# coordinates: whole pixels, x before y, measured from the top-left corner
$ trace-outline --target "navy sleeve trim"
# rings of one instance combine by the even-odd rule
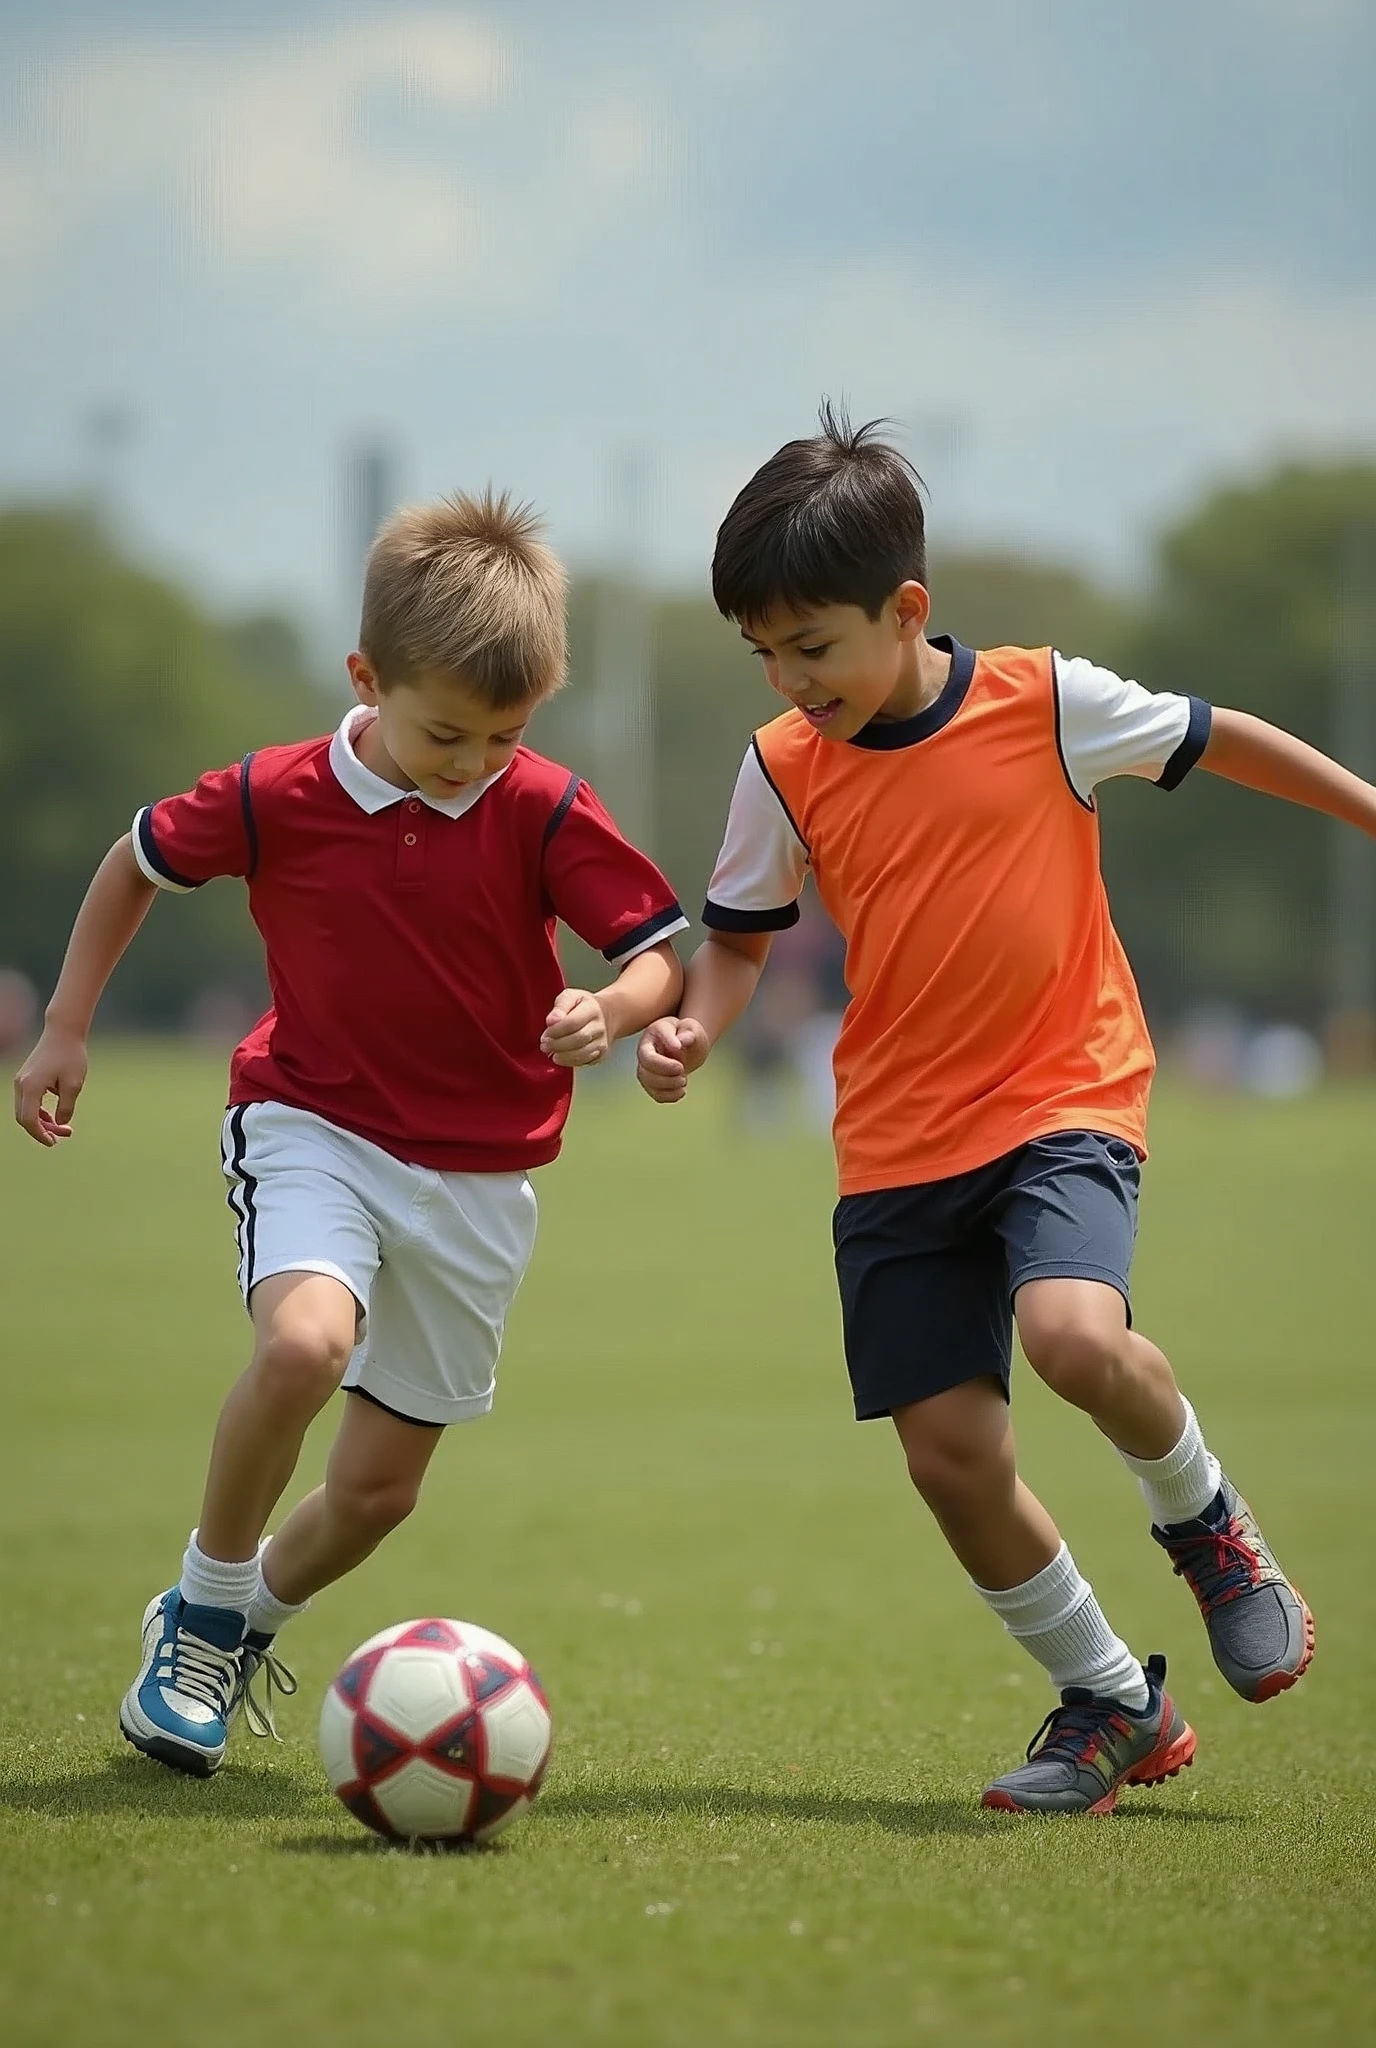
[[[758,737],[752,735],[750,744],[755,756],[759,769],[780,807],[790,827],[798,841],[810,858],[810,849],[777,784],[770,773],[758,744]]]
[[[645,950],[648,942],[663,932],[667,938],[671,930],[678,930],[686,926],[687,920],[678,902],[674,901],[670,906],[654,914],[628,933],[624,934],[611,946],[603,949],[603,957],[611,964],[638,950]]]
[[[1211,736],[1212,708],[1206,700],[1190,695],[1189,720],[1185,737],[1170,758],[1157,782],[1158,787],[1168,791],[1176,789],[1203,755]]]
[[[1096,808],[1092,798],[1086,799],[1076,787],[1071,775],[1063,744],[1061,693],[1057,651],[1052,649],[1050,654],[1055,743],[1064,778],[1072,796],[1080,807],[1093,813]]]
[[[251,751],[244,756],[240,765],[240,797],[248,856],[245,879],[251,879],[256,872],[259,860],[259,843],[256,822],[253,810],[251,788],[251,768],[255,753]]]
[[[790,928],[799,921],[801,912],[797,902],[771,909],[752,911],[738,910],[715,904],[709,898],[704,907],[701,921],[708,928],[725,932],[746,933],[770,933]]]
[[[546,849],[566,818],[575,800],[581,785],[581,777],[574,772],[570,777],[560,798],[545,826],[542,841],[542,853]]]
[[[172,867],[160,852],[152,829],[151,818],[152,806],[148,806],[139,814],[138,825],[139,845],[148,866],[177,888],[189,891],[200,888],[204,884],[186,877]]]

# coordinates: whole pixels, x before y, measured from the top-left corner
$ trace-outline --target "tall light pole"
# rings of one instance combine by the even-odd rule
[[[955,545],[966,509],[964,501],[974,439],[973,424],[965,413],[954,410],[926,410],[918,409],[906,420],[904,437],[929,495],[929,508],[935,511],[940,546],[949,550]]]
[[[1366,1072],[1376,1063],[1376,845],[1348,825],[1335,824],[1331,829],[1327,1042],[1329,1061],[1335,1073]],[[1341,762],[1368,781],[1376,780],[1376,517],[1350,521],[1340,543],[1338,596],[1335,612],[1335,751]]]
[[[354,625],[367,555],[378,530],[397,502],[397,463],[393,447],[379,437],[359,439],[344,451],[341,476],[341,537],[347,596],[346,607],[354,612]]]
[[[645,546],[650,513],[650,463],[644,447],[628,444],[615,451],[609,473],[613,543],[610,562],[596,589],[595,666],[592,696],[592,732],[598,790],[628,837],[652,851],[656,821],[655,784],[655,726],[651,653],[651,609],[644,579]]]
[[[108,535],[117,527],[127,512],[127,458],[139,432],[139,420],[133,406],[109,397],[89,406],[81,417],[81,432],[87,459],[89,500],[96,518]]]

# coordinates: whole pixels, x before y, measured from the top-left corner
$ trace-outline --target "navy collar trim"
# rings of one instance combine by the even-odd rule
[[[849,744],[872,750],[893,750],[905,748],[931,737],[949,723],[960,710],[973,678],[976,657],[974,652],[947,635],[933,635],[929,644],[951,655],[951,664],[948,678],[939,695],[933,702],[911,718],[900,720],[872,720],[850,739]]]

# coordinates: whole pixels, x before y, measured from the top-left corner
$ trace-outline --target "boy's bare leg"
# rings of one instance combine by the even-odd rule
[[[1017,1291],[1014,1307],[1024,1351],[1033,1367],[1053,1391],[1087,1413],[1118,1450],[1138,1479],[1152,1515],[1153,1534],[1195,1594],[1208,1629],[1215,1663],[1233,1688],[1249,1700],[1262,1701],[1293,1685],[1311,1661],[1314,1639],[1313,1616],[1272,1553],[1251,1511],[1209,1452],[1192,1409],[1180,1394],[1169,1363],[1159,1348],[1128,1328],[1126,1304],[1116,1288],[1091,1280],[1062,1278],[1030,1281]]]
[[[249,1568],[254,1582],[246,1603],[247,1624],[235,1710],[242,1703],[252,1732],[276,1735],[272,1694],[296,1692],[296,1679],[274,1650],[275,1634],[306,1605],[313,1594],[354,1568],[412,1511],[426,1469],[443,1432],[439,1427],[403,1421],[355,1392],[349,1396],[328,1463],[325,1482],[299,1503]],[[258,1672],[265,1667],[265,1683],[255,1692]]]
[[[893,1413],[911,1475],[983,1599],[1062,1691],[1062,1704],[1039,1730],[1030,1758],[985,1787],[983,1805],[1002,1810],[1074,1813],[1110,1811],[1123,1784],[1157,1782],[1191,1760],[1196,1740],[1164,1688],[1164,1661],[1153,1658],[1145,1669],[1112,1630],[1049,1516],[1016,1475],[1007,1403],[999,1380],[986,1376]]]
[[[1050,1516],[1017,1475],[1008,1405],[998,1379],[984,1376],[895,1411],[893,1417],[913,1481],[982,1598],[1061,1689],[1072,1686],[1137,1707],[1147,1699],[1142,1666],[1107,1624],[1089,1586],[1080,1575]]]
[[[979,1587],[998,1589],[1019,1585],[1047,1566],[1061,1548],[1061,1537],[1048,1513],[1018,1477],[1008,1405],[998,1381],[982,1377],[894,1411],[893,1419],[914,1484],[933,1514],[954,1554]]]
[[[1186,1425],[1186,1409],[1168,1360],[1158,1347],[1128,1327],[1126,1303],[1117,1289],[1105,1283],[1073,1278],[1032,1280],[1019,1289],[1013,1305],[1024,1352],[1037,1373],[1055,1393],[1086,1412],[1120,1452],[1151,1462],[1167,1457],[1179,1442]]]
[[[294,1608],[362,1562],[413,1509],[423,1477],[443,1433],[443,1428],[405,1421],[358,1394],[351,1394],[329,1459],[325,1481],[294,1508],[264,1553],[263,1580],[273,1599]]]
[[[200,1523],[187,1545],[179,1583],[150,1603],[143,1620],[141,1668],[120,1705],[120,1725],[127,1739],[146,1754],[183,1771],[206,1776],[219,1767],[234,1718],[245,1701],[247,1681],[263,1657],[266,1641],[253,1635],[250,1620],[261,1576],[257,1546],[268,1517],[292,1474],[307,1426],[337,1387],[353,1348],[357,1307],[351,1291],[330,1277],[297,1272],[270,1277],[255,1288],[250,1306],[257,1339],[252,1360],[224,1403],[212,1450]],[[270,1707],[253,1711],[261,1732],[272,1726]],[[274,1663],[286,1690],[295,1689],[289,1673]]]
[[[291,1271],[262,1281],[253,1289],[250,1307],[256,1339],[252,1360],[226,1398],[214,1438],[197,1538],[200,1549],[208,1558],[230,1562],[253,1560],[269,1517],[295,1469],[307,1428],[337,1389],[354,1347],[358,1307],[352,1292],[334,1277]]]

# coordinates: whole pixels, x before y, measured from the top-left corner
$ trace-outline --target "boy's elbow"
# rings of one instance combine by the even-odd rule
[[[745,959],[757,968],[762,970],[770,950],[772,934],[768,932],[730,932],[713,929],[709,931],[702,950],[710,958],[724,953]]]
[[[639,997],[642,993],[658,1004],[654,1014],[666,1014],[674,1008],[682,992],[684,978],[682,965],[671,941],[666,940],[633,955],[619,967],[616,977],[618,984],[630,976],[622,993]]]
[[[676,1010],[681,1000],[685,979],[683,966],[671,941],[666,941],[654,950],[664,973],[665,984],[663,1006],[665,1012]]]

